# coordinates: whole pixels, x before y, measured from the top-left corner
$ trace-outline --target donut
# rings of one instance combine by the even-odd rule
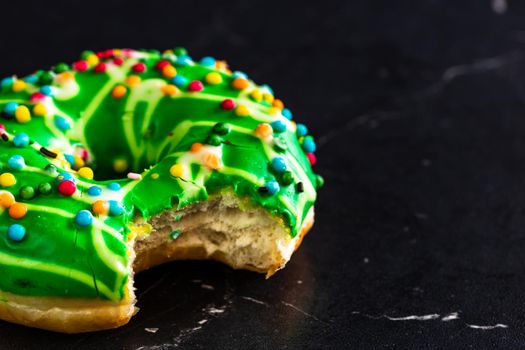
[[[136,311],[133,278],[135,273],[169,261],[188,259],[213,259],[237,269],[253,270],[270,276],[285,265],[313,223],[316,192],[323,183],[322,177],[313,172],[316,145],[306,126],[293,122],[291,113],[266,85],[257,85],[241,71],[230,71],[225,62],[209,57],[194,61],[182,47],[167,51],[115,49],[98,52],[87,51],[73,64],[59,63],[49,71],[41,70],[22,78],[14,76],[3,79],[0,86],[0,319],[33,327],[68,333],[86,332],[114,328],[126,324]]]

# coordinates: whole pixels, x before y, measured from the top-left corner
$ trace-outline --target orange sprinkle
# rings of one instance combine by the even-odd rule
[[[232,83],[232,87],[238,90],[242,90],[246,89],[249,85],[249,81],[243,78],[239,77],[235,79],[234,79]]]
[[[9,214],[11,218],[15,219],[19,219],[24,218],[27,213],[27,207],[25,204],[21,203],[15,203],[10,206],[9,210]]]
[[[57,81],[62,84],[67,82],[67,81],[75,79],[73,73],[69,72],[62,72],[64,73],[60,73],[57,77]]]
[[[179,91],[177,87],[175,85],[171,84],[167,84],[162,87],[162,91],[164,95],[171,96],[172,96],[176,95]]]
[[[7,191],[0,191],[0,207],[7,208],[11,207],[15,202],[15,198],[13,194]]]
[[[131,87],[137,86],[141,81],[141,79],[139,76],[135,75],[130,75],[126,80],[126,84]]]
[[[220,168],[221,166],[221,161],[217,155],[213,153],[209,153],[204,155],[203,160],[204,165],[210,169],[215,170]]]
[[[99,215],[106,215],[109,211],[109,202],[102,200],[96,200],[92,205],[92,210],[94,214]]]
[[[226,62],[222,60],[217,60],[216,63],[216,69],[220,70],[221,71],[226,71],[228,70],[228,66]]]
[[[200,151],[201,149],[202,151],[203,145],[200,143],[193,143],[190,150],[192,153],[196,153]]]
[[[273,129],[271,125],[266,123],[260,123],[255,130],[256,135],[264,139],[270,137],[273,133]]]
[[[284,108],[284,103],[279,99],[274,99],[273,103],[273,107],[277,108],[281,110]]]
[[[170,79],[176,76],[177,74],[176,68],[170,65],[166,65],[162,70],[162,73],[164,77]]]
[[[127,90],[125,86],[121,85],[116,85],[112,92],[112,96],[116,99],[120,99],[124,97],[126,94]]]

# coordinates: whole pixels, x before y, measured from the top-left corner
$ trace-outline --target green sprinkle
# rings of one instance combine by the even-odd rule
[[[285,186],[287,186],[293,183],[294,181],[292,173],[289,171],[284,171],[281,177],[281,183]]]
[[[177,239],[181,234],[181,232],[177,230],[175,230],[170,233],[169,237],[173,240]]]
[[[44,182],[42,183],[40,183],[38,187],[38,192],[43,195],[46,195],[51,193],[52,191],[52,186],[50,183]]]
[[[22,199],[27,200],[32,199],[35,195],[35,189],[31,186],[22,186],[19,191],[19,194]]]
[[[205,143],[214,146],[219,146],[222,142],[222,138],[219,136],[215,134],[211,134],[206,138]]]

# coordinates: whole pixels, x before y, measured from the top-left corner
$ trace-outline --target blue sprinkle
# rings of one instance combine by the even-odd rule
[[[86,210],[80,210],[75,217],[75,220],[76,224],[82,227],[86,227],[91,225],[93,221],[93,216],[90,211]]]
[[[202,58],[200,62],[201,65],[209,67],[210,66],[214,66],[216,62],[216,60],[212,57],[207,56],[207,57]]]
[[[89,186],[87,193],[91,196],[97,196],[101,195],[103,189],[97,186],[91,186],[90,188]]]
[[[119,191],[121,188],[120,184],[116,182],[112,182],[107,185],[107,188],[113,191]]]
[[[269,93],[273,95],[274,94],[273,90],[269,85],[265,84],[261,86],[262,88],[267,90]]]
[[[307,127],[303,124],[300,124],[300,123],[296,125],[296,132],[299,137],[307,135],[308,131]]]
[[[63,117],[59,116],[55,117],[55,124],[60,130],[65,131],[71,129],[71,125],[67,119]]]
[[[237,79],[235,78],[239,78],[248,79],[248,78],[247,74],[241,71],[234,71],[232,75],[232,78]]]
[[[281,133],[285,131],[286,131],[287,128],[285,123],[279,120],[272,122],[271,125],[273,129],[273,131],[277,133]]]
[[[12,77],[8,77],[1,80],[0,84],[1,87],[6,87],[12,85],[14,82],[14,78]]]
[[[284,108],[282,111],[283,116],[289,120],[291,120],[293,116],[292,112],[287,108]]]
[[[38,81],[38,77],[35,75],[30,75],[26,77],[25,76],[24,81],[30,84],[36,84]]]
[[[172,83],[176,86],[180,88],[184,87],[187,85],[188,81],[185,77],[179,74],[172,78]]]
[[[66,154],[64,155],[66,160],[70,165],[72,167],[74,166],[75,162],[74,156],[69,154]]]
[[[124,211],[124,209],[122,205],[117,201],[113,200],[109,200],[109,214],[112,216],[117,216],[121,215]]]
[[[18,242],[22,241],[25,237],[26,233],[26,230],[24,226],[18,224],[14,224],[8,227],[8,235],[9,239],[13,241]]]
[[[64,181],[65,180],[69,180],[75,182],[75,179],[71,173],[66,172],[62,172],[57,176],[57,180],[60,182]]]
[[[14,138],[13,139],[13,144],[17,147],[21,148],[26,147],[28,146],[30,141],[29,136],[25,133],[21,132],[21,133],[16,134]]]
[[[185,66],[189,65],[192,61],[191,57],[187,55],[180,55],[182,56],[178,56],[176,61],[175,64],[179,66]]]
[[[25,166],[25,161],[23,157],[19,155],[15,155],[9,158],[7,163],[9,168],[13,170],[22,170]]]
[[[47,96],[51,96],[53,92],[51,86],[47,85],[40,87],[40,92],[45,95]]]
[[[266,187],[267,189],[269,194],[272,195],[273,195],[280,191],[280,187],[277,181],[269,181],[266,183]]]
[[[305,152],[310,153],[311,153],[315,152],[316,148],[316,145],[312,137],[311,136],[307,136],[303,141],[302,146]]]
[[[11,115],[14,115],[16,111],[19,106],[18,103],[14,102],[8,102],[4,107],[4,112]]]
[[[274,157],[271,162],[271,165],[274,171],[281,173],[285,171],[286,171],[287,167],[286,161],[281,157]]]

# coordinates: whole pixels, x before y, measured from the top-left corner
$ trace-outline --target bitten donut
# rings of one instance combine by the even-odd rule
[[[315,162],[315,142],[305,125],[292,122],[292,114],[266,85],[258,86],[242,72],[231,72],[225,62],[207,56],[196,62],[181,48],[163,52],[122,49],[83,53],[81,59],[71,65],[59,63],[50,71],[39,71],[23,78],[9,77],[1,81],[0,106],[0,319],[25,325],[68,333],[93,331],[117,327],[127,323],[135,311],[133,273],[169,261],[184,259],[214,259],[237,269],[247,269],[271,275],[285,265],[313,223],[316,192],[324,180],[310,168]]]

